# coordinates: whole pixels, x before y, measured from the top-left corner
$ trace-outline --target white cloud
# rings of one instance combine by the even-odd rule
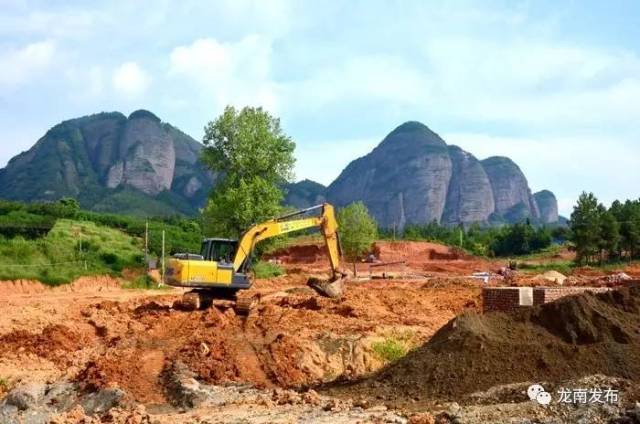
[[[8,13],[0,15],[0,34],[38,34],[53,38],[63,38],[80,37],[89,34],[96,23],[98,15],[95,13],[79,10],[51,11],[39,10],[32,10],[32,8],[26,7],[24,9],[26,13]]]
[[[39,76],[44,71],[51,66],[56,52],[56,44],[52,41],[48,40],[29,44],[19,49],[12,49],[8,51],[0,53],[0,84],[3,88],[12,89],[16,88]]]
[[[151,79],[150,75],[134,62],[126,62],[119,66],[113,73],[112,82],[115,89],[120,93],[126,97],[136,97],[144,93],[151,83]]]
[[[324,66],[314,71],[306,78],[299,82],[295,81],[287,85],[288,98],[292,100],[291,107],[296,108],[302,106],[313,109],[325,107],[337,102],[365,100],[391,103],[403,106],[419,106],[433,89],[426,73],[420,70],[400,57],[392,55],[371,55],[350,57],[341,62]]]
[[[270,70],[272,47],[269,39],[255,35],[249,35],[236,42],[221,42],[212,38],[206,38],[195,40],[192,44],[177,47],[173,49],[170,55],[169,76],[175,78],[187,78],[196,84],[197,90],[205,90],[202,94],[214,102],[217,109],[229,103],[239,106],[250,105],[260,105],[272,111],[277,110],[277,84],[270,79]]]
[[[577,125],[587,125],[597,121],[606,121],[612,124],[631,124],[640,119],[640,109],[630,107],[640,94],[640,57],[628,51],[588,49],[553,43],[542,43],[535,40],[507,40],[457,38],[434,40],[426,43],[424,53],[433,70],[431,75],[437,88],[435,99],[436,104],[448,106],[439,112],[461,120],[539,125],[563,129]]]

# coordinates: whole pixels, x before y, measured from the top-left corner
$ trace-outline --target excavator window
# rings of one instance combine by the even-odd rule
[[[218,239],[207,239],[202,243],[201,254],[206,260],[215,261],[225,263],[231,263],[234,258],[238,242],[236,240]]]

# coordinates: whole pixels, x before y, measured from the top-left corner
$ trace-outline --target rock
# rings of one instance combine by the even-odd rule
[[[125,126],[124,133],[119,146],[119,156],[124,162],[122,184],[128,185],[150,195],[156,195],[165,190],[169,190],[173,181],[175,162],[175,151],[172,139],[162,126],[158,118],[134,112],[130,116]]]
[[[80,403],[86,413],[90,415],[102,413],[107,411],[121,404],[125,397],[126,393],[120,389],[116,388],[106,388],[94,393],[90,393],[83,398]]]
[[[44,396],[46,387],[44,384],[32,383],[28,383],[19,386],[10,391],[6,396],[5,401],[7,404],[12,405],[23,411],[32,408],[36,407],[36,406]]]
[[[202,145],[187,135],[147,111],[139,110],[127,117],[120,113],[104,113],[68,120],[53,127],[29,150],[13,158],[0,173],[0,197],[26,201],[53,200],[68,196],[76,197],[84,207],[123,213],[123,204],[134,203],[133,198],[146,205],[153,199],[167,206],[167,213],[196,212],[203,204],[216,178],[198,161]],[[171,202],[165,197],[155,198],[166,192],[171,192]]]
[[[484,159],[481,163],[490,181],[494,197],[495,207],[495,213],[510,222],[520,221],[525,218],[529,218],[538,219],[540,214],[529,188],[526,178],[518,166],[510,158],[497,156]]]
[[[327,189],[327,199],[338,206],[345,206],[354,201],[360,200],[364,202],[370,212],[381,226],[402,228],[407,224],[440,221],[444,208],[452,172],[452,162],[445,142],[435,133],[419,122],[406,122],[395,129],[369,154],[350,163]]]
[[[444,224],[454,225],[458,224],[487,223],[495,208],[492,187],[488,177],[480,162],[472,155],[456,146],[449,146],[448,150],[452,161],[453,169],[452,176],[449,186],[444,213],[442,220]]]
[[[504,157],[493,157],[479,161],[471,154],[456,146],[447,146],[443,139],[420,122],[406,122],[395,129],[370,153],[350,163],[326,190],[326,199],[340,208],[356,201],[363,201],[381,227],[401,229],[408,224],[426,224],[434,221],[447,225],[481,223],[519,222],[528,217],[536,223],[540,218],[540,211],[523,173],[513,161]],[[557,213],[557,201],[555,207],[547,192],[541,192],[540,199],[545,211],[545,219],[551,222]]]
[[[425,413],[420,413],[414,414],[409,417],[408,424],[435,424],[436,422],[435,417],[431,414],[427,412],[423,412]]]
[[[545,224],[555,223],[559,222],[558,202],[554,194],[548,190],[543,190],[534,194],[534,199],[539,210],[540,214],[540,221]]]
[[[284,204],[300,209],[306,208],[321,204],[326,201],[326,187],[316,182],[306,179],[296,183],[284,185],[285,197]]]

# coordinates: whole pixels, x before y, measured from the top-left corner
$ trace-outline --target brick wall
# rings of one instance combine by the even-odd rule
[[[482,289],[483,307],[483,312],[500,311],[508,311],[517,309],[526,306],[535,306],[553,301],[565,296],[582,293],[588,291],[596,293],[607,291],[611,289],[607,287],[509,287],[487,287]],[[532,294],[532,303],[529,298]]]

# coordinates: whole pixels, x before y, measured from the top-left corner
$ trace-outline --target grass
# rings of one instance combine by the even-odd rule
[[[557,261],[559,262],[554,262],[535,264],[517,262],[517,269],[524,271],[529,271],[533,273],[543,273],[549,271],[556,271],[561,273],[565,275],[569,275],[572,271],[575,266],[574,262],[570,261]]]
[[[408,349],[404,342],[392,337],[387,337],[384,341],[372,343],[372,348],[375,353],[380,359],[386,363],[394,362],[400,359],[406,355],[408,351]]]
[[[561,253],[567,247],[562,244],[553,244],[537,252],[526,255],[518,256],[517,257],[518,260],[539,260],[544,259],[551,258],[556,255]]]
[[[119,275],[124,267],[139,267],[143,265],[142,249],[140,240],[127,235],[118,230],[97,225],[93,222],[59,219],[48,234],[44,237],[33,240],[27,240],[21,237],[8,239],[0,238],[0,280],[30,279],[38,280],[46,284],[55,285],[69,282],[83,275],[109,274]]]
[[[401,330],[395,329],[390,332],[383,333],[384,340],[372,343],[372,348],[374,352],[380,359],[386,363],[394,362],[403,357],[412,349],[422,342],[415,332],[410,329]]]
[[[262,261],[258,261],[253,267],[253,271],[256,278],[271,278],[286,274],[283,268],[276,264]]]

